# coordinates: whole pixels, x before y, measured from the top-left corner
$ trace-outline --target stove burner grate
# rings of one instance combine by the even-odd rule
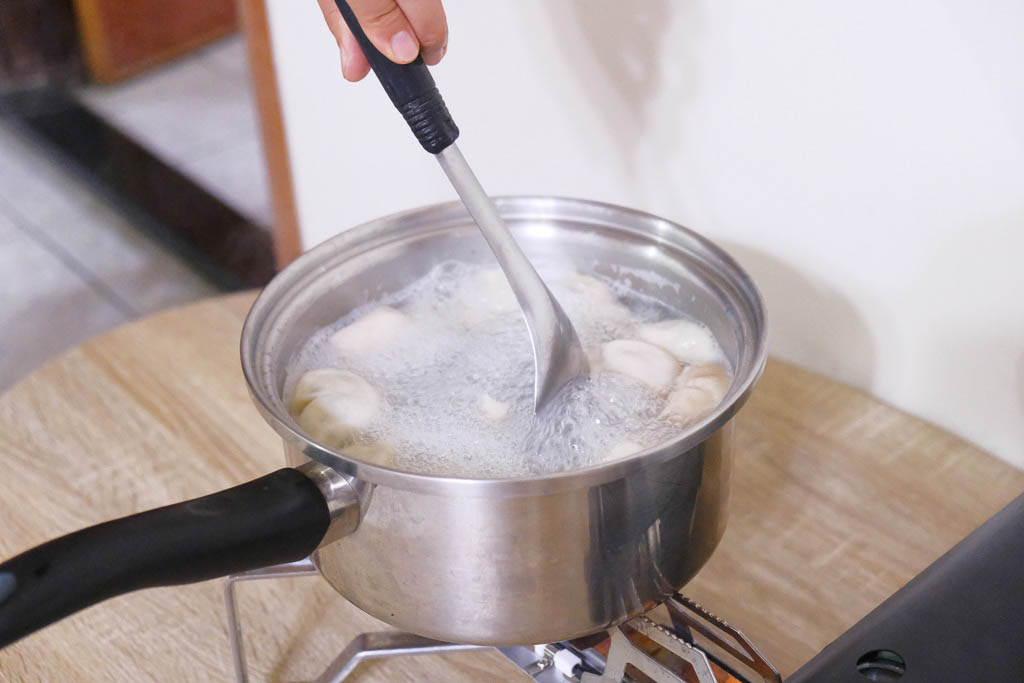
[[[686,597],[676,594],[654,610],[600,634],[574,640],[541,645],[497,648],[500,652],[534,680],[543,683],[633,683],[641,680],[659,683],[782,683],[779,674],[741,632]],[[371,659],[489,649],[485,646],[448,643],[404,632],[388,631],[361,634],[351,641],[313,683],[339,683],[347,678],[361,662]],[[248,673],[234,586],[241,581],[291,578],[320,575],[309,558],[297,562],[269,567],[230,576],[225,580],[224,592],[230,646],[237,683],[248,683]]]

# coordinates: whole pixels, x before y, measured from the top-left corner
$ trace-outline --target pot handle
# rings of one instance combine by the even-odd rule
[[[459,134],[458,128],[451,117],[428,69],[420,56],[408,64],[396,64],[376,49],[364,32],[346,0],[336,0],[336,4],[346,23],[356,39],[378,79],[394,105],[402,115],[424,149],[436,155],[456,141]]]
[[[0,649],[40,628],[100,601],[138,589],[193,583],[259,567],[300,560],[321,545],[331,520],[328,504],[318,484],[300,470],[285,468],[252,481],[211,495],[117,519],[78,531],[33,548],[0,565]]]

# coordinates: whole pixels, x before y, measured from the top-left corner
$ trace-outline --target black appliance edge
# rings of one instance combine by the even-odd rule
[[[863,683],[867,681],[898,681],[902,683],[930,683],[980,681],[987,683],[1024,681],[1024,495],[1020,496],[927,568],[787,679],[787,683]]]

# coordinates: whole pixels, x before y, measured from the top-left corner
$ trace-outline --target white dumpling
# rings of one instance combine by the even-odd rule
[[[606,284],[591,276],[574,272],[559,280],[556,287],[563,288],[567,291],[581,296],[589,300],[605,303],[617,302],[617,299],[612,291]]]
[[[299,379],[292,393],[292,398],[289,404],[289,412],[296,417],[312,401],[320,397],[337,394],[350,395],[368,395],[372,393],[376,404],[376,391],[368,382],[358,375],[349,371],[332,368],[324,368],[305,372]]]
[[[658,392],[667,390],[680,369],[675,359],[665,351],[649,343],[633,340],[615,340],[601,344],[595,369],[626,375],[639,381]]]
[[[608,450],[606,460],[615,460],[644,450],[644,446],[638,443],[631,441],[623,441],[617,443]]]
[[[289,409],[300,428],[313,440],[332,448],[340,448],[351,444],[361,433],[370,428],[380,412],[380,398],[378,393],[366,380],[348,371],[333,369],[320,369],[305,373],[297,383]]]
[[[484,416],[493,421],[499,421],[505,418],[510,408],[510,402],[499,401],[485,392],[480,394],[476,405]]]
[[[699,323],[684,319],[672,319],[638,326],[636,336],[640,339],[664,349],[682,363],[698,365],[722,362],[722,355],[715,339],[708,329]]]
[[[627,320],[630,315],[629,309],[620,302],[609,286],[592,276],[577,273],[573,273],[553,283],[552,287],[558,297],[563,291],[569,294],[567,301],[581,300],[587,310],[577,317],[598,320]]]
[[[492,318],[519,310],[519,304],[502,270],[498,267],[482,269],[474,273],[461,284],[455,296],[462,322],[469,327],[473,327]]]
[[[503,271],[500,267],[480,269],[470,277],[468,282],[475,295],[498,308],[508,310],[518,308],[518,304],[513,291]]]
[[[386,346],[410,337],[414,324],[409,316],[389,306],[381,306],[364,315],[357,320],[342,328],[330,336],[329,343],[335,350],[348,357],[365,356]]]
[[[690,365],[684,368],[677,379],[661,416],[679,425],[689,424],[699,420],[713,411],[719,404],[730,388],[731,379],[727,370],[720,364]]]
[[[389,444],[385,442],[374,442],[365,444],[356,444],[344,447],[343,451],[344,455],[368,463],[387,467],[394,466],[396,459],[396,453],[393,447]]]

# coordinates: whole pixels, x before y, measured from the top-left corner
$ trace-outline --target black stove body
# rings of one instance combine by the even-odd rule
[[[864,683],[868,681],[898,681],[902,683],[1024,683],[1024,495],[1020,496],[977,529],[787,679],[787,683]]]

